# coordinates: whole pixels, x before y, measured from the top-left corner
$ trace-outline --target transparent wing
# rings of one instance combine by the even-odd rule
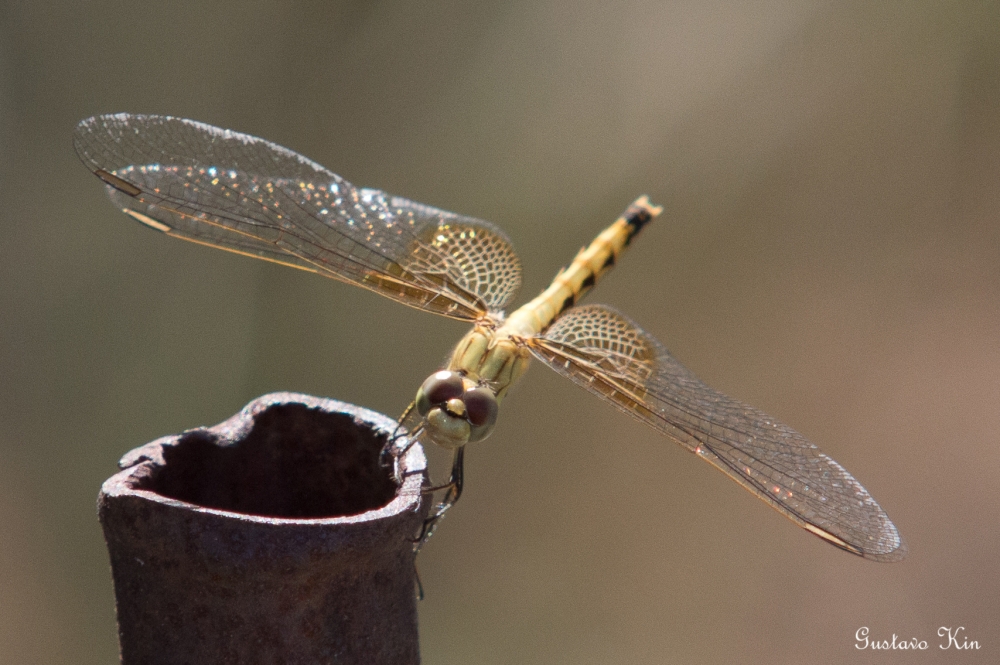
[[[541,335],[526,341],[535,356],[563,375],[673,439],[707,461],[794,522],[840,548],[864,557],[881,561],[900,560],[906,549],[895,526],[866,490],[844,468],[795,431],[758,410],[711,389],[684,367],[657,341],[620,313],[600,304],[570,308]]]
[[[320,165],[292,151],[261,139],[201,123],[172,117],[122,114],[92,117],[79,123],[74,134],[74,145],[83,162],[106,183],[112,201],[135,219],[173,236],[310,271],[365,287],[411,306],[462,320],[475,320],[488,312],[502,311],[520,286],[520,263],[504,233],[486,222],[450,213],[371,189],[359,189]]]

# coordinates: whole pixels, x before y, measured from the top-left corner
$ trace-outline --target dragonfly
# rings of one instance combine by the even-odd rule
[[[365,288],[409,306],[473,325],[445,364],[422,384],[398,422],[410,442],[434,443],[452,452],[451,475],[445,484],[425,487],[426,493],[443,492],[415,541],[418,551],[445,513],[462,495],[465,446],[487,439],[494,427],[501,402],[533,358],[714,466],[792,522],[838,548],[872,561],[900,561],[907,551],[897,528],[867,490],[842,466],[791,427],[706,385],[672,356],[662,344],[626,316],[606,305],[578,303],[616,265],[638,233],[662,211],[643,195],[567,264],[539,296],[507,315],[521,282],[521,264],[506,234],[492,224],[368,188],[358,188],[321,165],[293,151],[260,138],[186,119],[156,115],[114,114],[87,118],[76,126],[73,143],[82,161],[106,186],[108,196],[126,215],[166,235],[311,272]]]

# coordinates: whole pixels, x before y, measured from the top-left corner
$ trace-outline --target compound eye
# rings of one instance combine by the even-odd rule
[[[422,387],[422,392],[431,404],[441,404],[446,402],[451,399],[456,398],[461,396],[464,390],[462,378],[460,374],[447,370],[443,370],[435,373],[428,378],[424,383]]]
[[[498,412],[498,406],[495,396],[488,388],[480,386],[465,392],[462,398],[466,408],[466,417],[474,427],[490,427],[495,423]]]

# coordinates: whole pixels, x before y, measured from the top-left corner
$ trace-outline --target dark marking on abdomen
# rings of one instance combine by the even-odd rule
[[[593,273],[589,273],[584,279],[581,284],[581,289],[585,290],[593,287],[596,281]]]
[[[557,311],[557,316],[561,314],[566,310],[571,307],[575,304],[575,296],[572,294],[565,298],[558,312]]]
[[[625,246],[629,245],[633,237],[648,223],[654,218],[647,209],[633,206],[630,206],[624,216],[626,222],[628,226],[628,233],[625,242]]]
[[[634,229],[635,234],[654,218],[646,208],[635,207],[631,207],[626,211],[625,218],[627,223]]]
[[[616,261],[615,256],[613,252],[609,252],[608,258],[605,261],[600,270],[603,271],[609,268],[614,266]]]

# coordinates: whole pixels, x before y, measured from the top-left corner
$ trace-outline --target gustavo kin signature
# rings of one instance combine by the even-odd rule
[[[856,630],[855,637],[856,641],[855,648],[861,650],[865,649],[878,650],[927,650],[929,646],[928,642],[917,637],[912,637],[908,639],[899,638],[894,632],[890,639],[877,639],[869,637],[869,629],[866,625]],[[965,627],[961,626],[952,628],[943,626],[937,629],[938,647],[943,650],[966,650],[970,649],[977,650],[982,648],[977,640],[970,640],[965,634]]]

